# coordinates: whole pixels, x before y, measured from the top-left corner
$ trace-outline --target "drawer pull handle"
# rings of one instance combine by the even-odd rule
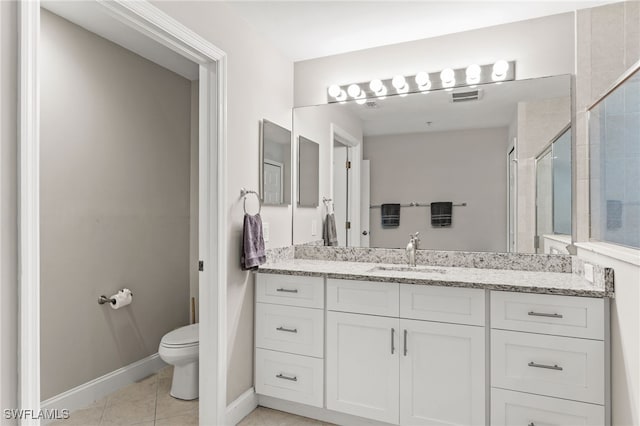
[[[393,327],[391,330],[391,354],[394,354],[395,350],[394,338],[395,330]]]
[[[297,382],[297,377],[295,376],[291,377],[284,375],[280,373],[276,375],[276,378],[292,381]]]
[[[298,293],[298,289],[291,289],[279,288],[275,291],[279,292],[294,293]]]
[[[546,317],[555,318],[563,318],[563,316],[562,314],[552,313],[540,313],[532,311],[528,312],[529,317],[530,316]]]
[[[407,356],[408,351],[407,346],[407,342],[408,332],[406,328],[404,331],[404,356]]]
[[[296,333],[298,332],[298,330],[294,328],[295,329],[291,329],[285,328],[281,326],[281,327],[276,328],[277,331],[281,331],[285,332]]]
[[[557,366],[559,365],[552,365],[538,364],[533,362],[529,362],[528,365],[528,366],[538,368],[550,369],[560,371],[564,370],[562,369],[564,368]]]

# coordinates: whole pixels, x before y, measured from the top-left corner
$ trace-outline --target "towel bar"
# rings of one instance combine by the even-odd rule
[[[408,204],[402,204],[399,206],[404,207],[430,207],[431,203],[424,203],[412,202]],[[467,206],[467,202],[463,202],[465,203],[453,204],[453,206]],[[370,208],[379,208],[382,206],[380,205],[370,205]]]

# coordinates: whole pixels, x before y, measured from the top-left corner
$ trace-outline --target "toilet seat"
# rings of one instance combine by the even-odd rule
[[[181,327],[166,334],[161,340],[160,345],[167,348],[184,348],[198,346],[199,344],[199,326],[198,323],[182,327]]]

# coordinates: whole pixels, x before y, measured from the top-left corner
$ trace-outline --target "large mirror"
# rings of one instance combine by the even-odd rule
[[[321,204],[312,212],[294,212],[294,244],[321,243],[322,236],[314,232],[329,213],[334,213],[339,246],[397,248],[406,248],[409,235],[419,231],[421,249],[537,253],[568,253],[566,246],[571,243],[571,204],[570,137],[571,107],[570,75],[507,82],[373,99],[361,105],[355,102],[335,103],[294,109],[293,136],[303,135],[319,143],[319,179],[320,197],[332,199],[332,204]],[[547,203],[542,191],[547,191],[551,199]],[[546,165],[549,169],[548,175],[541,175]],[[548,150],[548,163],[541,162]],[[542,229],[543,219],[551,225]]]
[[[260,173],[260,197],[265,205],[287,205],[291,203],[291,132],[280,126],[267,120],[262,120],[261,125],[260,151],[261,153],[260,164],[261,168]]]

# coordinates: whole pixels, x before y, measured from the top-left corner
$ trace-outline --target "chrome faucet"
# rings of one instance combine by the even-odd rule
[[[418,250],[420,240],[418,236],[420,232],[416,232],[415,234],[410,235],[410,239],[407,245],[406,249],[408,261],[408,267],[416,267],[416,250]]]

